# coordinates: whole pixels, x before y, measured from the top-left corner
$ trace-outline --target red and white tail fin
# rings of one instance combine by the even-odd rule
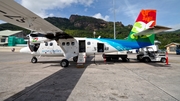
[[[152,44],[154,44],[154,34],[152,33],[150,33],[147,35],[136,36],[135,34],[143,31],[149,28],[151,28],[155,26],[156,24],[156,10],[149,9],[147,10],[141,10],[141,13],[140,11],[139,15],[136,20],[135,24],[134,24],[132,29],[128,37],[128,40],[136,41],[141,42],[146,42]]]

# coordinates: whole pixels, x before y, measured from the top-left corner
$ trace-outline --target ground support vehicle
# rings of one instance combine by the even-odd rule
[[[105,61],[115,61],[119,60],[120,57],[123,62],[127,62],[130,60],[126,57],[128,57],[127,52],[128,51],[120,51],[116,52],[108,53],[103,54],[103,58],[107,60]]]
[[[154,50],[150,47],[146,47],[146,51],[139,51],[138,55],[137,56],[137,60],[145,62],[149,62],[153,61],[151,62],[155,61],[155,62],[159,61],[165,63],[166,61],[166,57],[165,52],[157,51],[152,51]]]

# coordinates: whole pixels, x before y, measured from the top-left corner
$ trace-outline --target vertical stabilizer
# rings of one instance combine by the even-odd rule
[[[133,34],[138,33],[142,31],[155,26],[156,24],[156,10],[153,10],[149,9],[147,10],[141,10],[141,11],[137,19],[136,20],[135,24],[134,24],[132,29],[128,37],[128,40],[135,41],[137,41],[142,47],[145,46],[149,45],[154,44],[154,34],[152,33],[150,33],[147,35],[136,36]]]

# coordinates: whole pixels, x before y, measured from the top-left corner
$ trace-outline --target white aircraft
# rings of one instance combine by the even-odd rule
[[[65,58],[61,60],[60,66],[64,67],[68,67],[69,63],[68,59],[72,58],[79,63],[83,63],[85,62],[85,58],[83,58],[87,55],[98,54],[102,54],[112,52],[122,51],[126,50],[137,49],[148,46],[154,44],[154,34],[155,34],[162,31],[170,29],[171,28],[160,26],[155,26],[156,24],[156,10],[150,10],[152,9],[145,10],[141,10],[141,11],[129,35],[127,39],[123,40],[119,40],[99,38],[75,38],[64,32],[58,28],[54,26],[40,17],[19,4],[17,3],[13,0],[0,0],[0,19],[9,23],[28,29],[34,32],[29,35],[28,47],[21,49],[21,52],[28,52],[32,54],[33,55],[32,62],[34,63],[38,62],[37,61],[36,55],[47,56],[64,56]]]

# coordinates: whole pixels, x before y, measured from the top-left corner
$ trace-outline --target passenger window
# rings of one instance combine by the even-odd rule
[[[65,46],[65,42],[62,42],[62,46]]]
[[[87,42],[87,45],[90,45],[91,43],[92,42]]]
[[[50,46],[53,46],[53,43],[50,43]]]
[[[65,44],[68,46],[71,44],[68,42]]]
[[[48,44],[49,43],[45,42],[45,46],[48,46]]]
[[[71,45],[74,46],[75,44],[75,42],[71,42]]]

